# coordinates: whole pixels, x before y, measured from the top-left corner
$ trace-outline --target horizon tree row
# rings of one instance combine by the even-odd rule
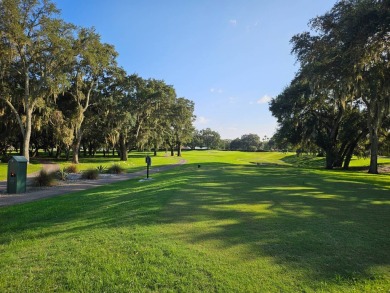
[[[174,88],[161,80],[149,79],[145,80],[135,74],[129,75],[118,65],[116,59],[118,54],[112,45],[101,42],[100,35],[92,28],[82,28],[63,21],[59,16],[59,11],[50,0],[1,0],[0,5],[0,78],[0,152],[4,154],[11,146],[19,147],[22,154],[29,160],[30,152],[36,153],[39,148],[56,149],[58,157],[64,150],[68,159],[72,149],[72,161],[77,164],[80,147],[91,152],[97,148],[118,149],[121,160],[127,160],[127,151],[133,148],[143,149],[167,146],[173,151],[176,147],[180,156],[181,145],[189,140],[193,131],[194,111],[194,103],[187,99],[177,97]]]
[[[326,168],[343,167],[348,168],[352,156],[368,141],[370,153],[370,162],[369,173],[378,174],[378,149],[381,143],[389,140],[390,118],[389,114],[390,106],[390,2],[382,0],[339,0],[329,12],[310,21],[312,33],[306,32],[294,36],[291,41],[293,47],[292,52],[296,55],[300,65],[299,71],[288,87],[270,102],[270,110],[277,119],[279,126],[274,138],[280,144],[287,143],[307,149],[316,148],[322,149],[326,156]]]
[[[201,149],[223,150],[242,151],[270,151],[274,149],[275,144],[272,138],[268,138],[265,134],[261,140],[260,135],[254,134],[243,134],[240,138],[230,139],[222,139],[219,133],[209,128],[205,128],[207,129],[194,130],[192,137],[192,139],[188,142],[186,146],[192,149],[200,148]]]

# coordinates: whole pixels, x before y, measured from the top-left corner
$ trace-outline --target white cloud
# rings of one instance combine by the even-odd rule
[[[235,104],[237,99],[238,98],[233,97],[229,97],[229,103],[231,104]]]
[[[229,20],[230,25],[235,26],[236,26],[238,22],[237,21],[236,19],[233,19]]]
[[[257,104],[266,104],[271,101],[272,97],[271,97],[268,95],[264,95],[264,96],[257,100]]]
[[[209,120],[210,119],[205,118],[207,117],[200,116],[198,117],[197,118],[195,122],[196,125],[204,125],[208,124]]]
[[[211,88],[210,91],[212,93],[216,93],[220,94],[224,92],[223,91],[222,89]]]
[[[248,32],[250,32],[254,30],[259,26],[259,22],[257,21],[253,23],[246,26],[247,33]]]

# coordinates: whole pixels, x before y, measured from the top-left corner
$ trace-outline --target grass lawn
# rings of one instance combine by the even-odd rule
[[[27,173],[33,173],[38,171],[41,170],[42,166],[39,162],[33,161],[31,163],[27,165]],[[0,161],[0,180],[7,180],[8,163],[1,163]]]
[[[177,157],[176,156],[172,157],[163,152],[159,152],[158,156],[154,157],[152,152],[130,152],[128,161],[126,162],[118,160],[120,159],[116,155],[115,157],[109,156],[104,157],[100,154],[98,154],[94,157],[81,157],[80,162],[77,166],[78,170],[81,171],[89,169],[95,169],[100,166],[108,168],[114,164],[117,164],[124,168],[128,172],[134,172],[146,168],[145,159],[146,155],[150,155],[152,159],[152,166],[159,166],[169,164],[173,164],[178,162],[182,159]],[[72,165],[70,161],[59,160],[57,163],[63,168]]]
[[[108,168],[114,164],[118,164],[126,170],[126,172],[134,172],[145,168],[145,156],[148,154],[152,156],[152,162],[152,166],[160,166],[166,164],[170,164],[177,163],[181,159],[177,157],[166,156],[165,152],[160,152],[158,156],[154,157],[152,153],[144,152],[145,153],[138,152],[135,153],[129,153],[129,160],[125,162],[120,161],[118,157],[109,156],[103,157],[103,155],[99,153],[94,157],[81,157],[80,162],[77,166],[77,169],[80,171],[91,169],[95,169],[99,166],[102,166],[108,169]],[[38,158],[32,158],[30,164],[28,164],[28,168],[27,173],[33,173],[42,170],[42,165],[40,161],[48,160],[48,161],[57,163],[61,169],[65,168],[73,164],[72,163],[63,159],[56,160],[48,158],[43,155],[40,159]],[[8,163],[0,163],[0,180],[7,180],[7,175]]]
[[[163,173],[153,174],[154,180],[143,182],[131,180],[58,197],[0,209],[0,292],[390,292],[390,175],[370,175],[364,172],[329,171],[311,167],[293,167],[286,157],[292,154],[191,151],[182,154],[187,164]],[[172,158],[161,157],[155,160],[162,164]]]

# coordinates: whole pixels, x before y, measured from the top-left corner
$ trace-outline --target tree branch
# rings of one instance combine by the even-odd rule
[[[25,135],[25,129],[22,122],[21,118],[18,112],[11,102],[5,98],[1,96],[0,95],[0,99],[6,102],[6,103],[11,109],[13,113],[14,113],[20,127],[23,138]]]

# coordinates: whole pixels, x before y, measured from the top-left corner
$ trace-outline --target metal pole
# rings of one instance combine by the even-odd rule
[[[147,164],[147,180],[149,177],[149,164]]]

